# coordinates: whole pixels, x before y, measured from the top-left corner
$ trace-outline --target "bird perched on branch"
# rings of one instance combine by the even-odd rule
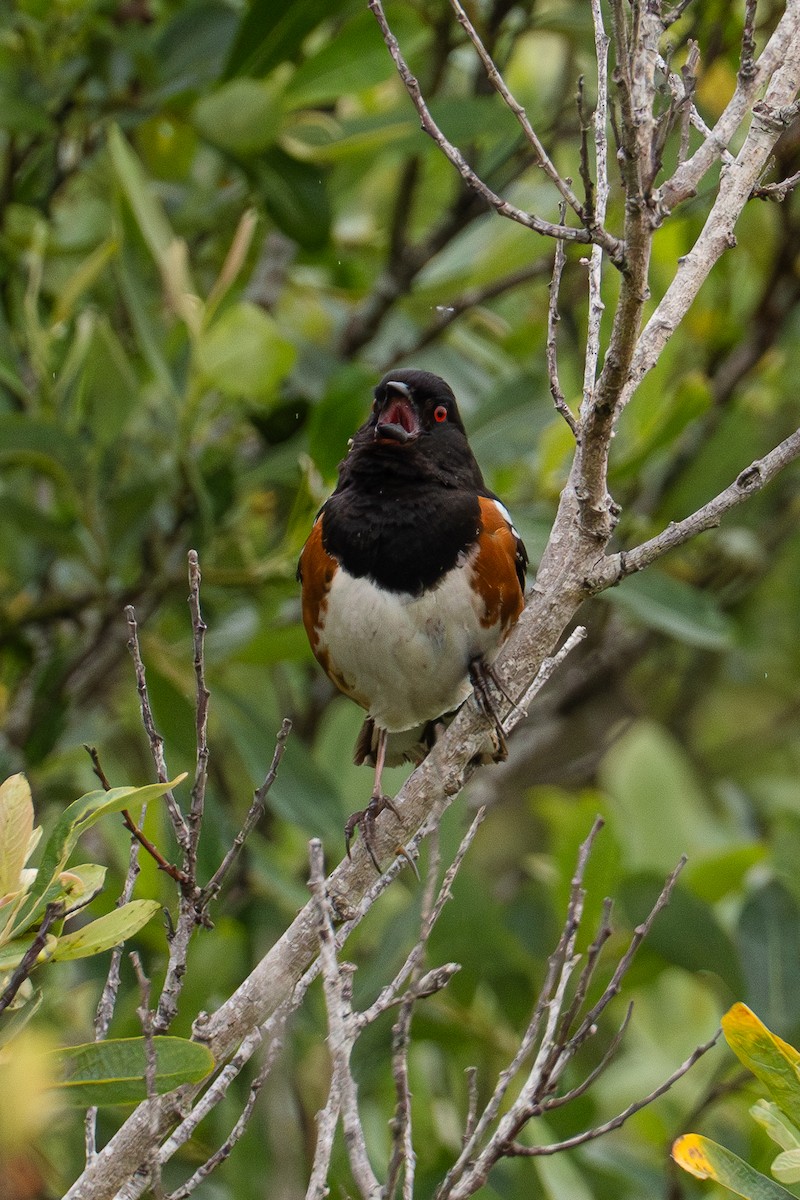
[[[390,371],[377,386],[371,414],[352,439],[334,492],[319,512],[299,561],[303,619],[314,655],[335,685],[369,713],[356,744],[355,762],[375,765],[374,789],[368,806],[351,817],[345,829],[348,853],[353,832],[357,827],[377,868],[372,842],[374,820],[383,809],[395,807],[380,789],[383,766],[394,757],[421,758],[432,743],[437,720],[460,706],[473,688],[482,707],[493,717],[497,732],[495,757],[505,757],[505,744],[489,685],[499,686],[490,663],[522,610],[527,553],[506,509],[487,487],[471,450],[453,392],[444,379],[419,369]]]

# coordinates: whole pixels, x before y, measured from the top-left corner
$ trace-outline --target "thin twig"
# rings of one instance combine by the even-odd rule
[[[180,888],[193,890],[192,880],[187,873],[165,859],[159,850],[132,818],[128,809],[122,809],[121,814],[125,828],[131,833],[133,839],[135,839],[157,864],[159,870],[165,873],[182,887]]]
[[[245,1132],[250,1121],[260,1092],[270,1073],[283,1044],[281,1037],[275,1034],[271,1040],[262,1065],[250,1086],[247,1099],[241,1113],[224,1142],[218,1148],[193,1174],[185,1183],[169,1194],[166,1200],[185,1200],[211,1172],[229,1157],[234,1148]]]
[[[266,798],[275,781],[292,725],[288,718],[284,718],[276,739],[276,744],[271,764],[266,776],[259,788],[255,791],[252,803],[241,828],[213,876],[202,890],[202,903],[205,907],[220,891],[227,876],[242,849],[244,843],[263,815]]]
[[[528,706],[567,657],[587,636],[586,627],[578,625],[573,629],[563,644],[554,654],[543,659],[536,675],[520,699],[503,722],[504,733],[509,734],[524,717]]]
[[[478,1072],[477,1067],[471,1066],[465,1069],[468,1099],[467,1110],[464,1132],[462,1136],[462,1148],[473,1135],[477,1119],[478,1093],[478,1086],[477,1082]]]
[[[556,410],[561,414],[576,438],[578,433],[578,424],[568,405],[560,385],[558,373],[556,326],[559,321],[558,302],[561,280],[566,259],[566,254],[563,242],[558,241],[555,248],[553,272],[549,287],[548,319],[547,324],[546,357],[551,394]]]
[[[654,921],[667,904],[687,860],[683,855],[677,865],[666,881],[656,901],[645,920],[635,928],[626,951],[619,960],[613,974],[602,995],[596,1003],[584,1016],[580,1026],[567,1045],[567,1048],[577,1048],[589,1036],[601,1014],[612,1000],[620,991],[622,980],[630,967],[641,944],[648,935]]]
[[[124,946],[121,944],[113,948],[104,986],[96,1009],[94,1023],[94,1040],[99,1042],[106,1038],[114,1014],[121,978],[121,962]],[[130,843],[128,866],[123,887],[117,902],[117,908],[131,901],[140,869],[139,860],[139,842],[133,837]],[[96,1138],[97,1106],[88,1108],[85,1117],[85,1152],[87,1165],[96,1155]],[[106,791],[111,790],[111,785],[101,765],[98,750],[92,746],[84,746],[92,761],[94,772]],[[147,806],[142,805],[140,820],[144,822]]]
[[[633,1012],[633,1001],[627,1007],[622,1023],[609,1044],[597,1066],[577,1085],[568,1091],[559,1095],[546,1098],[541,1105],[542,1111],[549,1111],[555,1108],[562,1107],[585,1094],[609,1065],[621,1043]]]
[[[800,181],[800,170],[781,181],[755,186],[751,192],[751,196],[758,199],[772,201],[780,203],[784,202],[788,196],[797,186]]]
[[[359,1030],[352,1009],[352,966],[337,962],[332,909],[326,890],[322,844],[317,838],[309,842],[310,873],[309,887],[317,909],[317,931],[319,940],[321,967],[328,1019],[328,1044],[332,1062],[334,1079],[340,1095],[340,1113],[348,1157],[355,1182],[365,1200],[379,1200],[381,1189],[370,1163],[358,1107],[356,1085],[352,1075],[350,1057]]]
[[[539,166],[559,191],[565,204],[569,206],[578,217],[590,227],[586,212],[566,179],[561,176],[534,130],[524,108],[514,97],[459,0],[449,0],[458,21],[467,34],[480,59],[490,83],[517,120],[533,153],[535,164]]]
[[[64,915],[65,907],[63,901],[56,901],[47,905],[42,921],[33,940],[13,973],[8,983],[0,996],[0,1014],[13,1002],[19,989],[34,969],[38,959],[46,945],[50,927]]]
[[[169,778],[166,767],[163,748],[163,739],[156,729],[147,688],[145,667],[142,659],[134,607],[130,604],[124,609],[129,631],[128,648],[131,654],[134,665],[142,719],[149,742],[157,776],[160,782],[165,783]],[[183,815],[171,790],[165,794],[165,801],[179,845],[185,854],[189,845],[189,832]]]
[[[620,1127],[632,1116],[646,1107],[666,1092],[693,1067],[696,1062],[715,1045],[722,1032],[718,1030],[713,1038],[695,1049],[689,1057],[661,1084],[645,1097],[633,1103],[615,1117],[608,1121],[585,1132],[559,1142],[543,1146],[526,1147],[513,1142],[506,1147],[506,1152],[509,1156],[540,1157],[559,1153],[576,1147],[598,1138]]]
[[[559,1040],[565,1040],[582,1006],[602,950],[612,932],[610,921],[612,906],[611,898],[605,898],[603,905],[601,920],[597,933],[587,952],[585,963],[581,972],[571,1004],[565,1015],[559,1034]]]
[[[600,591],[643,569],[672,549],[684,544],[702,532],[718,526],[723,515],[766,486],[790,463],[800,457],[800,428],[772,450],[739,473],[735,481],[705,505],[681,521],[673,522],[659,534],[634,548],[608,557],[600,566],[591,584],[592,591]]]
[[[195,719],[196,727],[196,766],[188,818],[189,836],[187,851],[186,871],[192,884],[196,882],[197,852],[202,823],[208,774],[208,764],[209,752],[207,738],[208,712],[210,695],[205,683],[204,644],[207,627],[202,617],[200,602],[200,589],[201,575],[197,551],[192,549],[188,552],[189,598],[193,634],[194,666],[196,681]]]
[[[157,848],[144,833],[142,828],[135,823],[128,809],[121,809],[121,815],[125,826],[138,844],[142,846],[157,864],[158,868],[184,887],[191,884],[189,876],[175,865],[168,862]],[[99,753],[95,747],[84,743],[84,748],[91,758],[94,772],[106,792],[111,790],[111,785],[106,776],[99,759]],[[141,820],[143,824],[147,806],[143,806]]]
[[[150,1007],[150,981],[143,969],[140,957],[136,951],[131,951],[130,957],[137,979],[140,992],[140,1004],[137,1011],[141,1024],[145,1043],[145,1088],[148,1102],[152,1102],[157,1094],[157,1063],[154,1033],[153,1012]],[[156,1200],[165,1200],[161,1177],[161,1168],[158,1151],[159,1141],[158,1131],[155,1127],[149,1148],[148,1162],[149,1170],[149,1186]]]
[[[589,853],[603,822],[598,818],[580,849],[572,881],[568,912],[558,944],[548,960],[546,976],[527,1026],[513,1059],[500,1075],[492,1096],[469,1134],[465,1137],[460,1155],[447,1174],[437,1192],[437,1198],[443,1199],[449,1195],[473,1164],[482,1141],[497,1117],[508,1089],[535,1045],[546,1013],[550,1025],[557,1017],[561,1006],[556,1001],[559,991],[563,994],[571,969],[565,970],[569,954],[569,948],[577,929],[578,909],[582,904],[582,886]]]
[[[412,1200],[416,1161],[412,1137],[411,1092],[409,1082],[408,1057],[410,1045],[410,1032],[414,1001],[413,996],[403,1001],[392,1031],[392,1069],[396,1098],[395,1111],[391,1122],[392,1148],[385,1184],[382,1193],[384,1200],[393,1200],[401,1170],[403,1174],[403,1200]],[[410,977],[412,984],[416,982],[429,936],[435,921],[434,913],[437,880],[440,861],[440,842],[438,826],[432,834],[420,915],[420,936],[398,975],[390,986],[396,992],[403,978]],[[449,884],[443,884],[440,896],[449,891]],[[364,1021],[368,1014],[362,1012],[361,1016]]]
[[[555,224],[523,211],[498,195],[484,183],[468,164],[461,153],[446,137],[430,114],[417,81],[406,64],[398,43],[387,22],[381,0],[369,0],[369,7],[377,19],[382,35],[408,93],[418,112],[423,130],[433,139],[470,188],[500,214],[544,236],[586,244],[596,241],[603,246],[613,262],[619,264],[623,255],[620,241],[605,231],[569,227]]]

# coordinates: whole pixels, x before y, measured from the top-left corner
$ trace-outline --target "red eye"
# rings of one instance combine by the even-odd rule
[[[434,418],[437,423],[442,423],[446,421],[448,415],[447,408],[443,405],[438,405],[434,411]]]

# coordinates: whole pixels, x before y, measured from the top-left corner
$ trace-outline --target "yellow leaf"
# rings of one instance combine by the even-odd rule
[[[705,1139],[696,1134],[686,1134],[676,1140],[672,1148],[671,1155],[674,1161],[685,1170],[698,1178],[704,1179],[708,1178],[716,1179],[716,1175],[708,1157],[706,1150]]]

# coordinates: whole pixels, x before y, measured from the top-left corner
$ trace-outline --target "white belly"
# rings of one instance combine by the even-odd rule
[[[485,606],[469,585],[471,566],[467,564],[450,572],[438,586],[415,598],[381,590],[367,578],[355,578],[339,567],[327,597],[324,626],[320,636],[320,649],[325,649],[349,688],[368,702],[369,712],[378,726],[393,732],[409,729],[459,706],[472,690],[467,677],[470,661],[483,654],[490,660],[499,642],[499,628],[481,626]]]

